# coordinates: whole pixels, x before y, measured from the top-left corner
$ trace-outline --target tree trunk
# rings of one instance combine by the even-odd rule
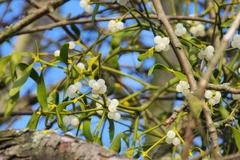
[[[130,160],[130,159],[119,155],[119,154],[109,151],[101,147],[79,139],[74,137],[68,136],[59,136],[56,132],[52,131],[35,131],[26,129],[24,130],[8,130],[0,131],[0,160],[32,160],[55,160],[53,159],[62,160],[66,160],[64,159],[73,160],[117,160]]]

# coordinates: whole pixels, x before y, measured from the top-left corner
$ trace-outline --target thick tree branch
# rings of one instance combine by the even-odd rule
[[[11,160],[9,159],[21,160],[25,159],[32,160],[54,160],[52,159],[64,160],[68,159],[70,160],[74,159],[75,160],[130,160],[130,159],[119,155],[119,154],[109,151],[101,147],[87,142],[74,137],[68,136],[59,136],[57,133],[48,131],[34,131],[24,129],[26,130],[10,130],[0,131],[0,160]]]
[[[167,18],[165,14],[162,6],[159,0],[153,0],[154,4],[157,14],[158,20],[163,23],[164,26],[168,33],[170,38],[171,38],[171,41],[173,48],[177,54],[178,58],[179,57],[181,65],[182,66],[185,73],[187,77],[192,90],[196,90],[197,88],[196,80],[195,79],[193,75],[192,67],[185,54],[183,49],[182,45],[177,37],[174,33],[173,29]]]
[[[41,17],[49,13],[49,12],[53,12],[55,9],[63,4],[69,0],[56,0],[54,1],[48,3],[48,4],[41,8],[37,10],[34,13],[30,14],[17,22],[16,24],[9,26],[3,31],[0,34],[0,44],[1,44],[6,40],[12,36],[17,32],[24,28],[26,26],[30,24]]]

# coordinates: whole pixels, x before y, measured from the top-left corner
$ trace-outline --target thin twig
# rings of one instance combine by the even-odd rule
[[[56,27],[69,25],[70,24],[81,24],[92,23],[92,19],[90,18],[85,18],[87,19],[75,20],[64,20],[54,23],[47,25],[36,27],[32,29],[26,29],[17,33],[16,35],[19,35],[24,34],[37,32],[46,30],[50,30]],[[168,19],[171,20],[192,20],[205,22],[210,23],[214,23],[214,20],[201,18],[200,17],[196,17],[178,16],[168,16]],[[111,17],[102,17],[94,19],[96,20],[94,21],[98,22],[103,21],[108,21],[114,19]],[[156,15],[148,15],[153,19],[157,19]],[[133,17],[131,16],[127,16],[123,19],[133,19]],[[136,17],[140,18],[140,15],[136,15]],[[119,19],[121,17],[115,17],[115,19]]]
[[[6,40],[12,36],[26,26],[30,24],[41,17],[49,13],[54,11],[55,9],[63,4],[69,0],[56,0],[54,1],[48,3],[48,4],[41,8],[37,10],[34,13],[30,14],[17,22],[16,24],[9,26],[3,31],[0,34],[0,44],[1,44]]]
[[[69,30],[66,26],[62,26],[63,30],[71,37],[75,40],[79,39],[78,38],[76,35],[72,34],[71,30],[70,32]],[[28,2],[32,5],[38,9],[42,7],[41,6],[37,1],[33,0],[27,0],[27,2]],[[56,16],[53,14],[49,13],[48,16],[48,17],[54,21],[54,22],[58,22],[62,20],[60,19]]]

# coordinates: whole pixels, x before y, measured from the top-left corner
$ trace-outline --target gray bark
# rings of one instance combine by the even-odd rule
[[[62,160],[66,160],[64,159],[73,160],[129,160],[129,158],[123,157],[116,153],[107,150],[101,147],[77,138],[69,136],[59,136],[56,132],[52,131],[35,131],[26,129],[24,130],[8,130],[0,131],[0,160],[33,160],[55,160],[53,159]]]

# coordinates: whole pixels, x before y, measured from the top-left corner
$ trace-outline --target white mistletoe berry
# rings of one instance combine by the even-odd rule
[[[175,31],[175,33],[177,36],[181,36],[185,34],[187,30],[186,29],[183,25],[182,23],[177,23]]]
[[[200,37],[204,37],[205,35],[205,26],[203,24],[199,23],[199,24],[196,25],[198,26],[192,26],[190,29],[190,33],[194,34],[193,35],[193,36]]]
[[[54,53],[55,58],[56,57],[59,57],[60,55],[60,50],[56,50]]]
[[[173,145],[175,145],[176,146],[180,144],[180,139],[177,137],[175,137],[175,139],[174,137],[172,141]]]
[[[73,127],[77,127],[79,124],[79,119],[78,118],[73,116],[71,120],[71,124]]]
[[[170,138],[167,137],[165,140],[166,143],[168,144],[172,144],[172,140],[174,139]]]
[[[173,139],[176,135],[176,134],[173,130],[169,130],[167,133],[167,137]]]
[[[75,47],[75,43],[71,41],[67,43],[69,44],[69,49],[74,49]]]
[[[66,114],[63,118],[63,123],[68,124],[70,124],[71,120],[71,117],[67,115]]]
[[[161,36],[155,36],[154,39],[155,44],[156,42],[155,50],[158,52],[164,51],[168,51],[170,47],[169,46],[170,41],[168,37],[166,37],[162,38]]]
[[[117,121],[121,118],[121,114],[119,112],[115,112],[115,114],[113,118],[116,122]]]
[[[240,35],[239,34],[235,34],[233,37],[233,42],[232,40],[231,45],[233,48],[237,48],[240,49]]]
[[[205,97],[205,98],[209,99],[213,97],[213,94],[211,90],[206,90],[204,95]]]
[[[80,63],[77,64],[77,67],[81,70],[85,69],[85,65],[84,64],[80,62]]]

